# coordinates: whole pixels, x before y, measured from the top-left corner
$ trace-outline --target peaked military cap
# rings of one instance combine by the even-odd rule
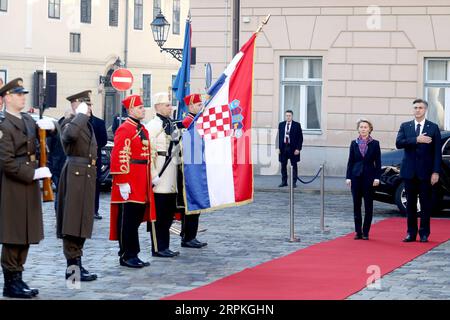
[[[0,96],[4,97],[5,96],[9,94],[18,94],[22,93],[25,94],[29,93],[23,86],[23,79],[21,78],[17,78],[9,82],[2,87],[0,89]]]
[[[90,104],[91,102],[91,95],[92,91],[91,90],[87,90],[70,96],[66,98],[66,99],[72,103],[73,102],[84,102]]]

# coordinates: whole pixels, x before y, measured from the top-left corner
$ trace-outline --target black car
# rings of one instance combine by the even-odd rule
[[[106,145],[101,149],[102,163],[101,169],[100,180],[99,178],[102,187],[106,189],[110,188],[112,184],[112,177],[110,173],[110,166],[111,152],[114,145],[113,141],[108,141]]]
[[[396,204],[401,213],[406,214],[406,195],[403,181],[399,174],[404,151],[402,150],[395,150],[388,152],[382,153],[381,158],[382,172],[379,186],[375,188],[375,194],[374,199],[382,202]],[[450,208],[450,131],[441,131],[442,155],[442,168],[439,183],[433,187],[433,213],[439,212],[443,209]],[[418,211],[420,211],[420,206],[418,202]]]

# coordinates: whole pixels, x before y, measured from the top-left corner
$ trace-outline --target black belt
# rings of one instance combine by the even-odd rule
[[[29,155],[23,156],[15,157],[15,160],[19,161],[20,163],[31,162],[35,162],[36,160],[36,156],[34,153],[33,155]]]
[[[167,156],[167,152],[165,151],[159,151],[156,153],[160,156]]]
[[[131,159],[130,162],[132,164],[142,164],[146,165],[148,164],[148,160],[140,159]]]
[[[67,159],[68,163],[69,162],[80,164],[95,165],[97,160],[88,158],[82,157],[72,156],[68,156]]]

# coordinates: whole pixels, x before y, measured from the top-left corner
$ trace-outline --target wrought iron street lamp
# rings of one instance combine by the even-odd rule
[[[151,24],[152,31],[154,40],[160,48],[160,52],[165,51],[169,53],[176,59],[181,62],[182,58],[183,49],[173,48],[163,48],[164,43],[166,42],[169,34],[170,25],[160,10]]]

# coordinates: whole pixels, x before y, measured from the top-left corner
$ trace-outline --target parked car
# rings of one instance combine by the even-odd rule
[[[113,141],[108,141],[106,145],[102,149],[101,153],[102,157],[102,162],[100,178],[100,182],[103,188],[110,188],[112,184],[112,177],[110,173],[110,166],[111,152],[114,145]]]
[[[400,169],[404,151],[402,150],[396,150],[388,152],[382,153],[381,158],[382,172],[379,186],[375,188],[375,194],[374,199],[381,202],[396,204],[402,214],[406,214],[406,205],[407,203],[404,182],[400,176]],[[450,208],[450,131],[441,131],[442,157],[442,168],[439,183],[433,187],[433,213],[439,212],[443,209]],[[418,211],[420,211],[420,205],[418,200]]]

